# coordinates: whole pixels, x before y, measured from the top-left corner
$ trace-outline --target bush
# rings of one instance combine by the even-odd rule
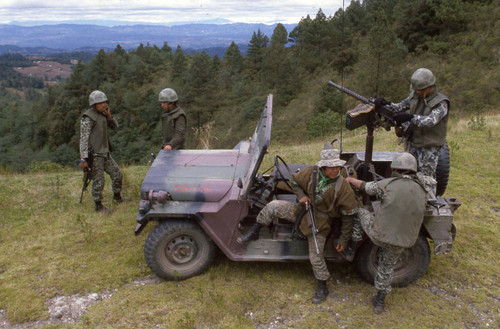
[[[338,130],[341,124],[341,115],[330,110],[322,113],[317,114],[308,121],[307,128],[308,135],[312,137],[321,137],[327,135],[331,135],[335,134]]]

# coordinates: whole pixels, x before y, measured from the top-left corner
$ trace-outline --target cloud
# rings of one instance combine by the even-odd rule
[[[234,22],[261,23],[298,23],[302,17],[310,15],[314,18],[320,7],[327,16],[332,15],[342,6],[342,0],[327,1],[323,0],[294,0],[290,1],[272,0],[239,1],[231,0],[188,0],[176,1],[154,0],[108,0],[104,1],[74,0],[57,1],[53,0],[3,0],[0,4],[0,23],[7,23],[13,21],[34,21],[101,20],[114,20],[157,23],[168,23],[182,21],[191,21],[221,18],[230,20]]]

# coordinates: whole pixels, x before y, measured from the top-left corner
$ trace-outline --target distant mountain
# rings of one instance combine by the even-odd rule
[[[165,41],[174,49],[179,44],[183,49],[188,48],[199,49],[221,47],[227,48],[233,40],[236,44],[247,45],[253,34],[259,29],[270,38],[276,25],[235,23],[232,24],[191,24],[170,26],[156,25],[135,25],[111,26],[66,24],[31,26],[24,26],[5,24],[0,25],[0,45],[12,45],[20,47],[43,47],[64,50],[74,50],[84,48],[109,48],[114,49],[118,43],[125,49],[132,49],[142,44],[154,44],[162,48]],[[283,24],[289,33],[297,24]]]

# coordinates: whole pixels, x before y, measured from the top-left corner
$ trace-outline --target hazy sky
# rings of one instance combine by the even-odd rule
[[[226,19],[233,22],[260,23],[270,24],[279,22],[284,23],[298,23],[302,17],[309,15],[314,18],[320,7],[327,16],[333,15],[338,9],[342,8],[343,0],[291,0],[287,1],[275,0],[175,0],[82,0],[0,0],[0,24],[13,22],[46,21],[71,21],[108,20],[159,23],[164,23]],[[345,0],[345,8],[351,1]]]

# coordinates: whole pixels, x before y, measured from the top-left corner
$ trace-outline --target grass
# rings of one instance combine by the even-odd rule
[[[428,270],[421,279],[405,288],[395,288],[387,299],[387,311],[380,315],[375,315],[370,304],[373,288],[357,276],[350,264],[329,264],[332,278],[328,283],[331,293],[325,303],[314,305],[310,302],[315,284],[309,263],[250,263],[232,262],[221,253],[205,274],[180,282],[154,281],[144,285],[134,282],[152,275],[143,258],[144,240],[154,225],[149,225],[139,237],[133,235],[140,185],[148,166],[133,166],[124,168],[125,178],[124,182],[125,194],[133,197],[133,202],[112,206],[115,210],[112,215],[95,214],[89,192],[85,193],[83,204],[78,203],[81,180],[79,171],[66,169],[48,173],[10,174],[0,176],[0,308],[10,322],[19,324],[48,319],[47,301],[56,296],[112,291],[112,297],[96,303],[77,322],[47,324],[45,328],[324,328],[498,328],[500,303],[500,243],[499,234],[500,214],[499,133],[500,115],[489,115],[482,125],[472,125],[465,119],[450,121],[449,139],[452,157],[450,180],[446,195],[459,197],[462,202],[453,219],[459,231],[452,252],[446,255],[433,256]],[[271,145],[262,168],[270,168],[277,153],[288,162],[315,163],[325,141],[318,141],[300,145]],[[392,132],[376,131],[374,150],[403,150],[396,142]],[[365,134],[361,129],[344,133],[344,151],[363,150]],[[111,205],[110,181],[106,181],[104,205]]]

